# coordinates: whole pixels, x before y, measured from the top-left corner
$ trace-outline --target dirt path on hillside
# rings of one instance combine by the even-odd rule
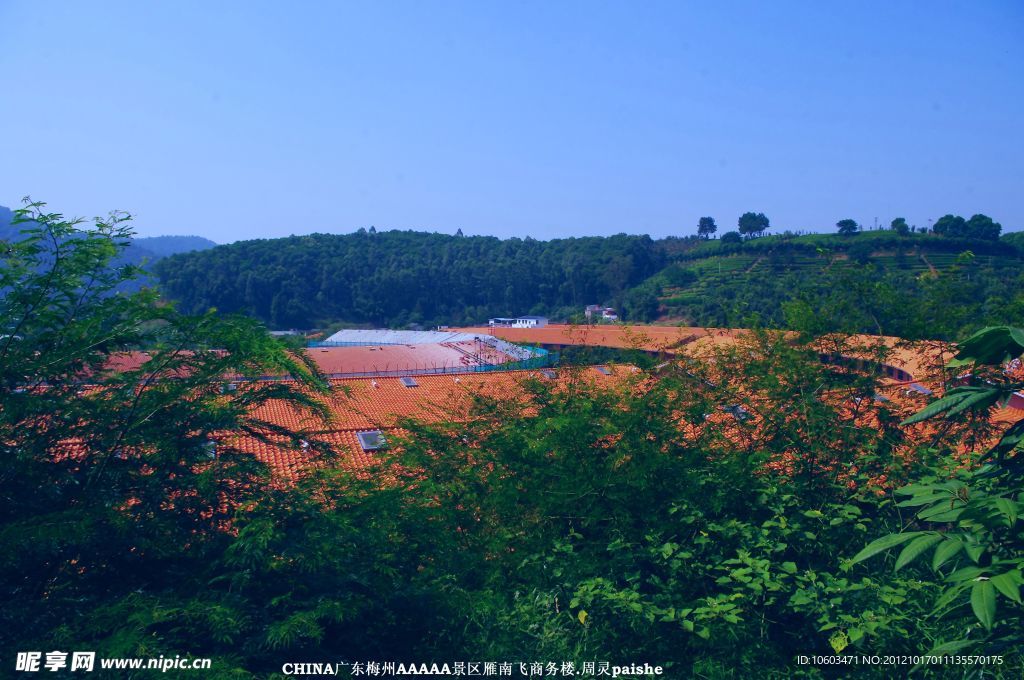
[[[760,255],[745,271],[744,269],[744,274],[750,273],[757,266],[765,259],[766,255]]]

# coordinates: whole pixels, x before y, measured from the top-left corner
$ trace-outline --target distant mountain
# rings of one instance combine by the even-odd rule
[[[154,263],[168,256],[213,248],[217,244],[210,240],[196,236],[159,236],[132,239],[128,247],[113,260],[112,265],[116,267],[129,264],[141,265],[148,270]],[[0,241],[16,241],[22,238],[21,231],[29,225],[13,224],[14,214],[12,210],[0,205]],[[122,292],[134,292],[145,286],[152,286],[157,284],[155,277],[147,272],[134,279],[123,282],[116,289]]]
[[[139,264],[145,260],[151,263],[174,254],[203,250],[215,247],[216,243],[208,239],[197,236],[158,236],[134,238],[131,244],[124,254],[123,261]],[[0,240],[13,241],[21,238],[20,232],[24,225],[12,225],[14,214],[12,210],[0,205]]]
[[[6,235],[11,229],[11,223],[13,219],[13,211],[3,206],[0,206],[0,239],[6,240],[10,240]]]
[[[205,250],[217,246],[215,242],[199,236],[157,236],[155,237],[134,238],[132,244],[152,253],[157,259],[180,253]]]

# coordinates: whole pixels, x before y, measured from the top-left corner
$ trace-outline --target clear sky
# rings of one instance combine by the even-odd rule
[[[1024,225],[1024,2],[1001,2],[491,2],[135,1],[61,2],[0,0],[0,141],[0,204],[15,207],[26,193],[67,214],[91,216],[117,208],[133,212],[140,235],[199,234],[219,242],[317,231],[343,233],[370,226],[541,238],[610,233],[691,234],[704,214],[730,229],[747,209],[766,213],[777,229],[828,229],[847,216],[867,225],[901,216],[920,226],[945,213],[986,213],[1012,230]]]

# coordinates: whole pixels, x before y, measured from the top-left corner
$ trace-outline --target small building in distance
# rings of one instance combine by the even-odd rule
[[[618,317],[615,309],[608,307],[604,307],[600,305],[587,305],[585,308],[585,316],[588,322],[593,322],[596,316],[598,320],[609,321],[617,321]]]
[[[539,316],[520,316],[516,317],[498,317],[489,319],[488,324],[490,327],[521,328],[541,328],[548,325],[548,318]]]

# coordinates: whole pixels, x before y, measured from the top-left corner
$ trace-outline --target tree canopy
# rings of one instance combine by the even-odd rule
[[[746,237],[754,237],[763,234],[770,226],[769,219],[762,213],[747,212],[739,217],[738,222],[739,233]]]
[[[698,223],[698,236],[706,239],[708,238],[717,231],[717,226],[713,217],[701,217]]]
[[[854,219],[842,219],[835,224],[838,229],[838,232],[843,235],[851,235],[856,233],[860,230],[860,226]]]
[[[998,240],[1002,227],[999,223],[994,222],[991,217],[981,214],[975,214],[968,220],[954,214],[946,214],[937,220],[933,227],[934,233],[944,236],[974,238],[988,240]]]
[[[164,290],[188,312],[201,312],[213,306],[225,312],[247,312],[274,326],[308,328],[329,320],[388,326],[483,323],[488,317],[528,313],[545,314],[581,312],[586,304],[607,304],[620,308],[624,293],[661,269],[666,257],[650,237],[621,235],[544,241],[471,236],[455,236],[406,231],[383,231],[342,235],[317,234],[284,239],[248,241],[163,260],[155,266]]]

